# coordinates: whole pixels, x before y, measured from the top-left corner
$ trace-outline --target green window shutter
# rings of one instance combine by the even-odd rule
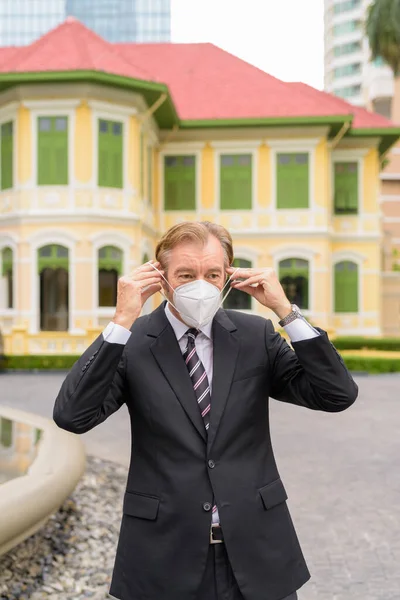
[[[196,165],[195,156],[166,156],[164,160],[164,200],[165,210],[195,210],[196,206]]]
[[[335,214],[358,214],[358,162],[336,162],[334,165],[334,210]]]
[[[98,125],[98,183],[99,187],[110,187],[109,154],[109,133],[110,121],[99,120]]]
[[[59,117],[40,117],[38,123],[38,185],[68,185],[68,118],[61,116]]]
[[[234,210],[250,210],[252,207],[252,154],[245,154],[243,155],[221,155],[220,160],[220,203],[221,209]]]
[[[54,145],[53,152],[55,184],[58,185],[68,185],[68,119],[65,117],[55,117],[53,120],[53,127]]]
[[[38,270],[39,274],[46,269],[51,269],[55,270],[60,269],[65,269],[67,272],[69,268],[69,253],[68,248],[58,245],[52,244],[54,245],[48,245],[43,247],[38,250]]]
[[[1,129],[1,189],[3,190],[13,188],[13,121],[2,124]]]
[[[112,134],[112,157],[113,173],[112,177],[113,187],[121,189],[123,188],[123,123],[117,122],[113,122],[111,136]]]
[[[277,209],[300,209],[309,207],[309,155],[306,153],[279,153],[277,156],[277,170],[276,174],[277,182]]]
[[[13,252],[11,248],[7,247],[2,250],[1,256],[2,268],[2,275],[3,277],[7,275],[8,273],[12,273],[13,267]]]
[[[98,125],[98,183],[99,187],[111,187],[121,189],[123,186],[123,123],[100,119]]]
[[[349,261],[343,261],[335,265],[334,274],[334,284],[335,288],[334,292],[335,298],[335,313],[358,313],[358,266],[356,263]]]

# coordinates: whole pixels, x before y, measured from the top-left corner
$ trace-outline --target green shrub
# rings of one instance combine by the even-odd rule
[[[69,370],[78,359],[78,356],[70,355],[30,355],[22,356],[15,355],[11,356],[6,356],[4,362],[4,368],[10,370],[33,370],[37,369],[42,370]]]
[[[400,372],[400,358],[380,357],[371,357],[352,355],[345,355],[343,359],[348,369],[353,372],[366,372],[372,374],[376,374]]]
[[[78,359],[78,356],[66,355],[56,356],[52,354],[47,356],[5,356],[4,367],[10,370],[69,370]],[[400,372],[400,358],[358,356],[356,354],[343,356],[346,365],[350,371],[357,372],[365,372],[373,374],[385,373]]]
[[[400,351],[400,338],[373,338],[357,337],[338,337],[332,340],[335,346],[338,350],[351,350],[368,349],[377,350]]]

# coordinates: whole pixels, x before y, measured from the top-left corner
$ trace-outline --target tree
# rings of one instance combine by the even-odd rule
[[[400,0],[374,0],[369,7],[367,15],[366,32],[371,50],[372,60],[382,58],[391,68],[396,78],[400,75]]]

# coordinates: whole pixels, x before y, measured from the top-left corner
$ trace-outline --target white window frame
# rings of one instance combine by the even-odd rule
[[[215,174],[214,203],[214,211],[222,215],[231,214],[237,214],[241,212],[248,212],[252,211],[257,207],[258,187],[258,171],[259,167],[258,163],[259,149],[261,145],[261,140],[245,142],[235,141],[212,142],[211,146],[214,150],[214,170]],[[242,155],[249,154],[252,156],[252,196],[250,209],[221,209],[221,202],[220,185],[221,181],[220,160],[222,155]]]
[[[105,246],[113,246],[122,251],[122,275],[127,274],[132,244],[132,239],[128,236],[123,234],[110,231],[103,232],[94,234],[90,239],[92,246],[92,279],[93,299],[92,310],[97,326],[100,318],[112,317],[115,312],[115,307],[99,307],[98,280],[98,253],[99,249]]]
[[[135,108],[129,108],[106,102],[91,100],[87,103],[91,110],[92,120],[92,128],[93,138],[92,142],[93,152],[92,177],[91,185],[99,191],[112,192],[120,192],[129,191],[133,193],[133,188],[129,185],[128,170],[129,143],[130,123],[130,118],[138,113]],[[99,174],[98,161],[99,129],[99,120],[118,122],[123,124],[123,146],[122,169],[123,173],[122,182],[122,188],[104,187],[98,185],[98,178]]]
[[[42,247],[48,245],[61,245],[68,248],[68,287],[69,291],[68,306],[68,331],[59,333],[64,333],[75,334],[76,332],[73,325],[76,316],[75,312],[76,300],[75,247],[78,239],[68,232],[57,230],[44,230],[36,234],[26,241],[30,242],[31,264],[31,272],[32,310],[29,333],[33,334],[42,333],[40,329],[40,277],[37,270],[38,262],[38,250]]]
[[[363,264],[366,260],[365,255],[350,251],[341,251],[332,253],[332,276],[331,274],[332,288],[331,300],[332,314],[335,317],[362,317],[363,315],[364,300],[363,293],[363,277],[364,273]],[[348,261],[357,264],[358,272],[358,311],[349,313],[335,313],[335,266],[339,263],[343,262]]]
[[[279,280],[279,265],[281,261],[291,259],[296,259],[307,260],[309,267],[308,275],[309,287],[309,305],[308,309],[303,309],[303,307],[299,307],[305,316],[309,316],[313,314],[315,306],[315,256],[317,252],[306,247],[299,246],[297,247],[290,247],[277,249],[273,254],[273,258],[274,270]]]
[[[49,100],[45,101],[39,100],[24,101],[23,106],[30,110],[31,122],[31,133],[32,145],[31,149],[32,157],[32,172],[30,181],[23,188],[36,188],[39,190],[62,190],[66,189],[73,190],[76,184],[75,173],[74,157],[76,122],[76,109],[82,101],[79,99],[72,99],[70,100]],[[68,129],[68,185],[39,185],[38,180],[38,135],[39,119],[49,117],[67,117]]]
[[[17,160],[18,156],[17,149],[17,139],[18,133],[17,129],[18,125],[17,112],[18,103],[14,102],[8,105],[0,110],[0,141],[1,139],[1,126],[6,123],[12,122],[13,126],[13,175],[12,173],[13,184],[11,188],[4,190],[0,189],[0,193],[5,195],[13,191],[17,188]],[[1,164],[1,143],[0,145],[0,166]],[[1,179],[1,168],[0,171],[0,184],[2,184]]]
[[[13,296],[13,308],[6,308],[0,309],[0,316],[13,316],[17,313],[18,283],[18,275],[17,270],[18,260],[17,255],[18,247],[17,240],[9,235],[0,234],[0,275],[2,272],[2,253],[3,249],[7,248],[11,248],[13,260],[12,264],[13,272],[13,288],[12,292]]]
[[[306,138],[302,139],[291,140],[273,139],[266,139],[265,143],[271,148],[271,193],[273,210],[277,213],[282,214],[286,212],[287,214],[302,213],[316,210],[315,193],[315,172],[316,148],[323,138]],[[307,208],[278,208],[277,197],[277,156],[282,153],[308,154],[309,158],[308,167],[309,165],[309,200]]]
[[[331,156],[331,187],[332,195],[330,200],[331,202],[331,211],[332,217],[336,219],[339,218],[345,219],[354,218],[358,219],[364,215],[363,197],[364,191],[364,187],[363,183],[364,177],[364,158],[369,151],[369,149],[360,149],[356,150],[352,149],[343,149],[339,150],[333,150]],[[335,164],[343,162],[356,162],[358,166],[358,212],[355,214],[335,214]],[[379,195],[377,200],[379,203]]]
[[[202,151],[205,146],[205,142],[178,142],[165,145],[159,154],[159,170],[160,174],[159,189],[159,197],[160,199],[159,214],[163,223],[163,214],[175,214],[179,217],[182,213],[195,212],[198,220],[201,208],[201,196],[202,190],[201,186],[202,166]],[[195,206],[194,210],[169,210],[165,209],[165,199],[164,195],[165,185],[164,180],[165,176],[164,161],[166,156],[178,156],[191,155],[195,156]]]

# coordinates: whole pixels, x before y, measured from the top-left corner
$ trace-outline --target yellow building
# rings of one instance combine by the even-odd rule
[[[151,257],[161,232],[181,220],[211,220],[226,226],[233,235],[237,259],[245,265],[275,267],[291,299],[297,302],[314,323],[340,334],[380,335],[381,327],[380,225],[378,195],[380,156],[398,139],[400,132],[387,120],[299,83],[284,83],[209,44],[191,45],[157,44],[151,45],[109,44],[71,18],[29,47],[0,49],[0,329],[4,336],[6,354],[80,354],[113,316],[117,278]],[[268,313],[249,297],[234,290],[228,300],[231,307]],[[161,298],[152,298],[145,310],[150,310]]]

